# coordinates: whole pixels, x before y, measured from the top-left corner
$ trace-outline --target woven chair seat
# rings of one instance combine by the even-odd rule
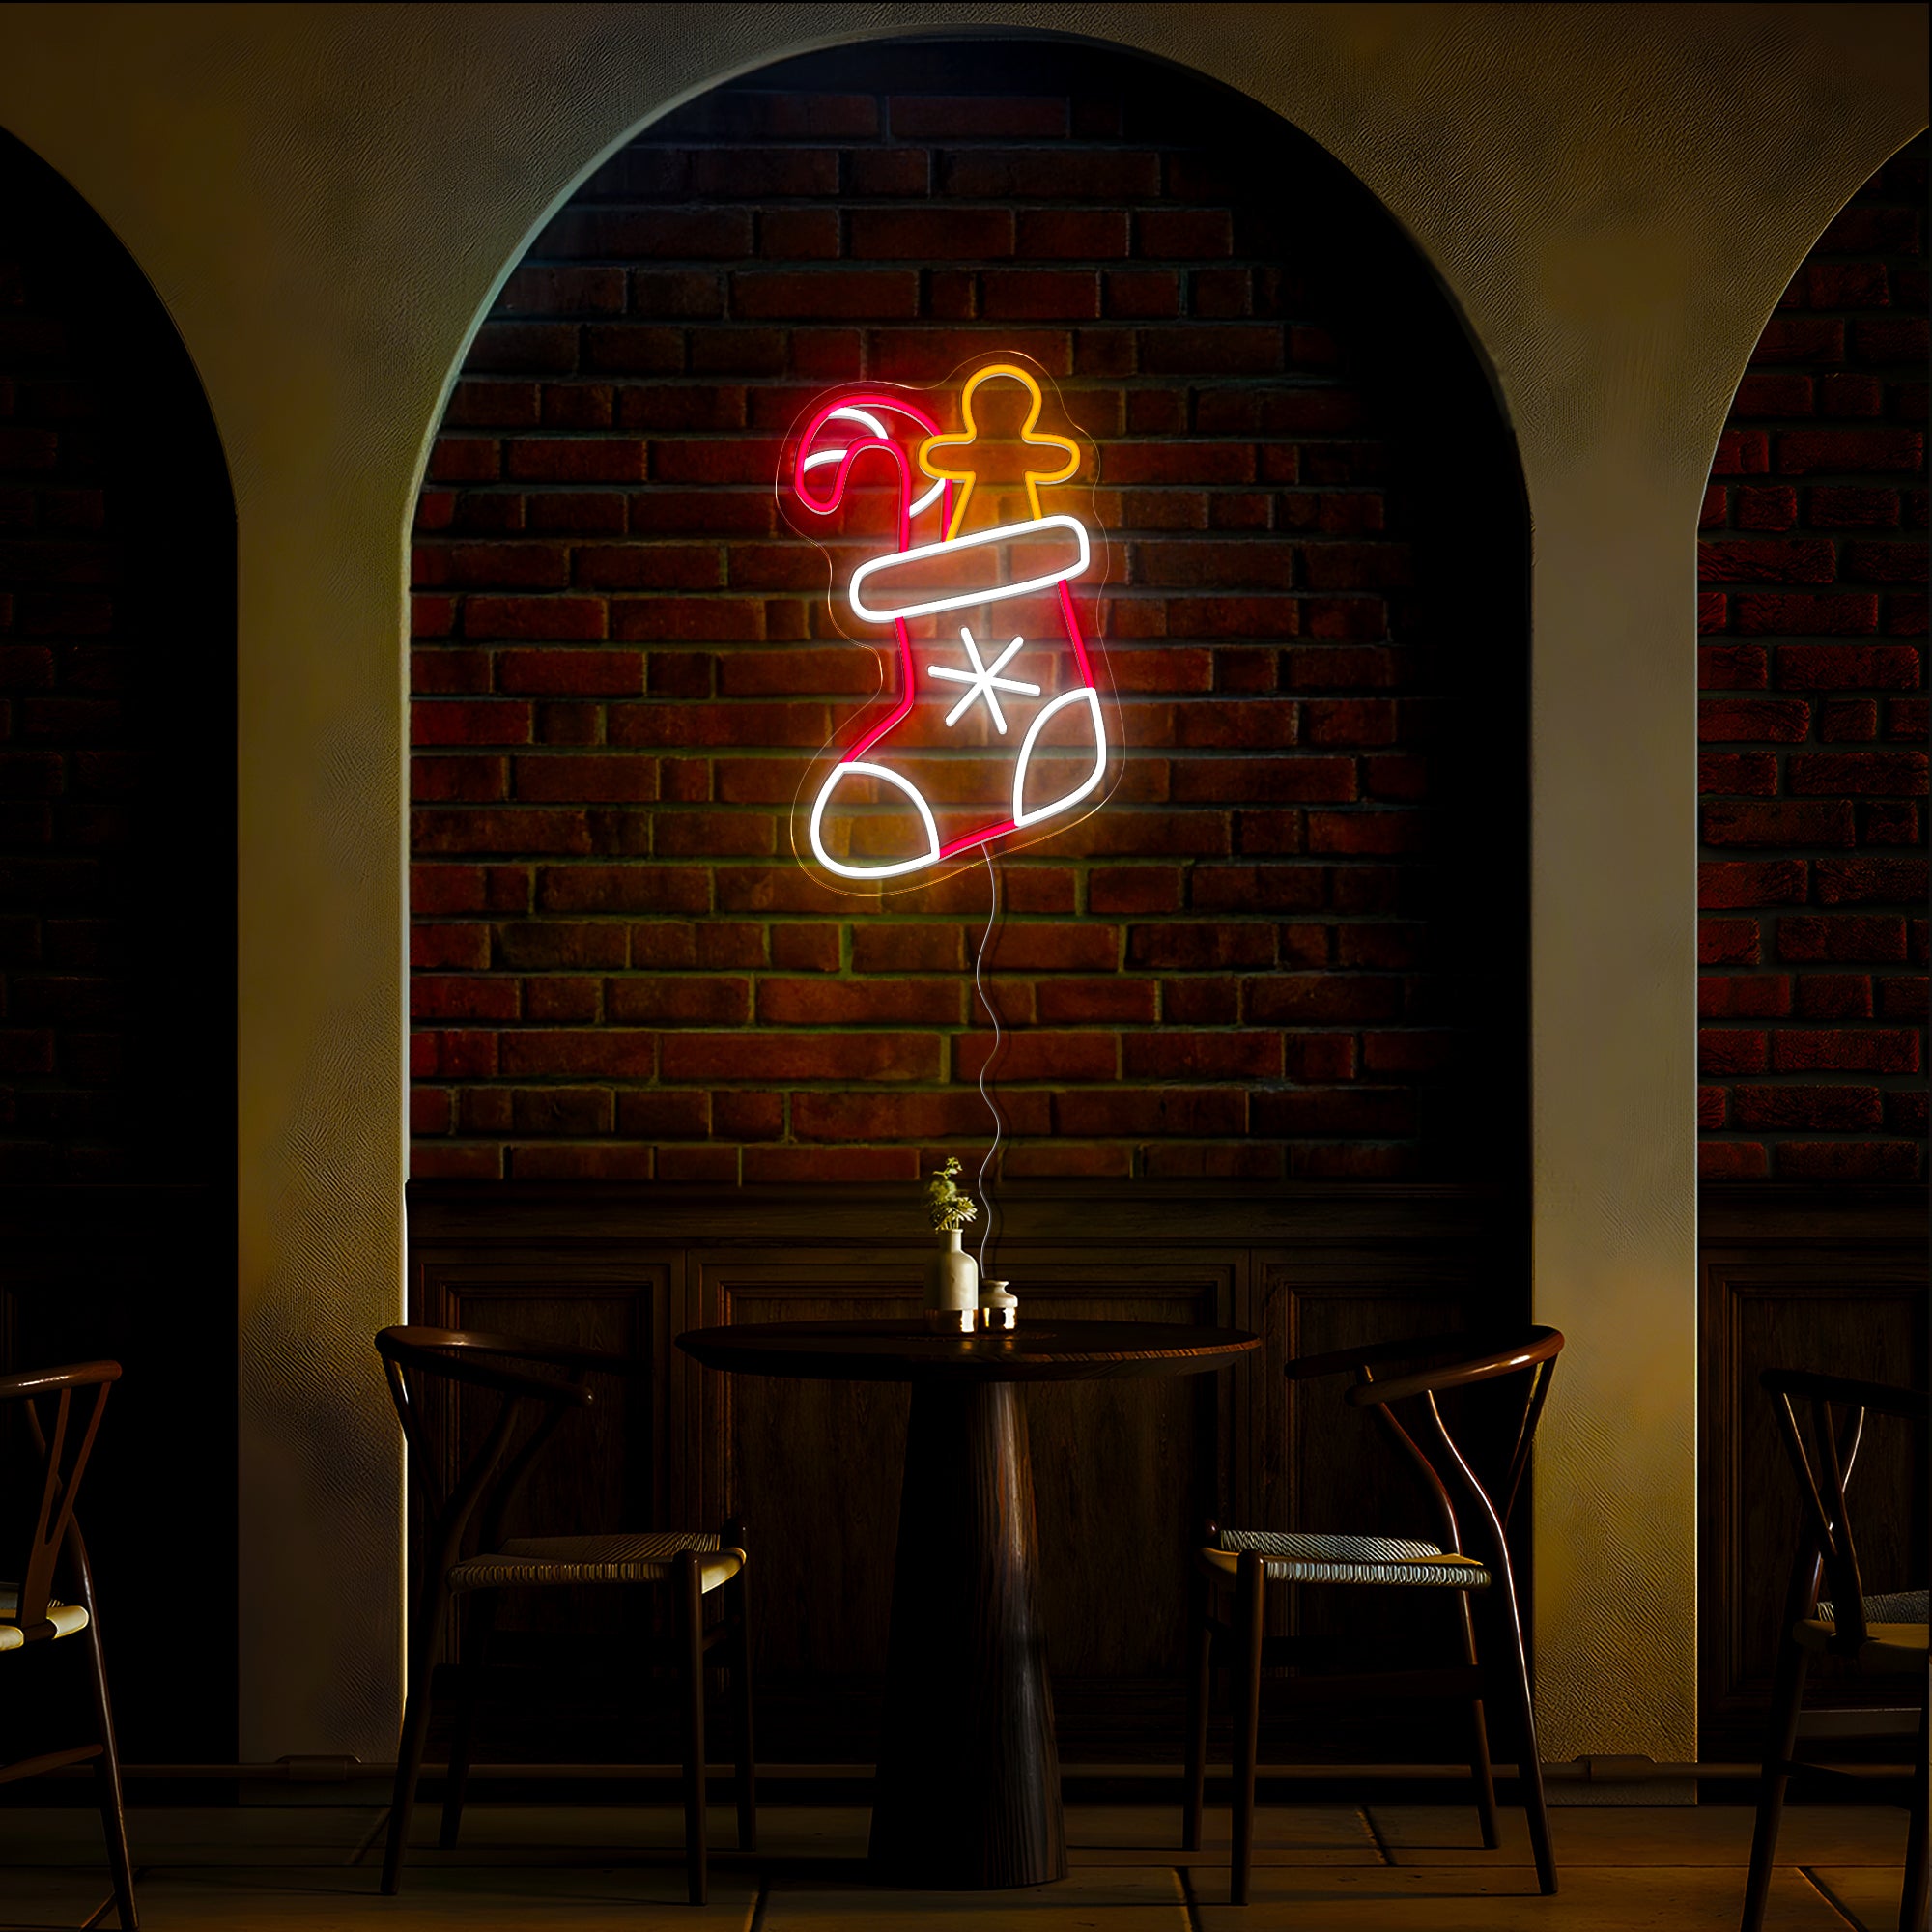
[[[1264,1556],[1264,1575],[1268,1582],[1313,1582],[1474,1590],[1488,1587],[1492,1579],[1486,1567],[1475,1559],[1445,1551],[1434,1544],[1406,1539],[1223,1530],[1217,1547],[1202,1549],[1201,1560],[1210,1571],[1232,1577],[1237,1572],[1239,1553],[1251,1549]]]
[[[497,1551],[469,1558],[452,1567],[447,1579],[452,1591],[512,1587],[658,1583],[671,1577],[675,1556],[686,1550],[701,1552],[700,1587],[706,1594],[738,1575],[746,1560],[743,1550],[722,1548],[717,1533],[665,1532],[510,1539]]]
[[[1928,1620],[1932,1620],[1932,1590],[1871,1594],[1862,1599],[1867,1633],[1866,1645],[1861,1655],[1876,1662],[1922,1663],[1928,1654]],[[1795,1639],[1804,1649],[1816,1651],[1825,1649],[1836,1634],[1835,1610],[1831,1601],[1819,1601],[1816,1617],[1802,1621],[1794,1629]]]
[[[18,1587],[13,1584],[0,1584],[0,1652],[25,1648],[27,1638],[17,1623],[11,1620],[18,1615]],[[47,1606],[47,1621],[53,1626],[52,1636],[56,1640],[85,1629],[89,1621],[89,1612],[84,1605],[63,1604],[50,1598]]]

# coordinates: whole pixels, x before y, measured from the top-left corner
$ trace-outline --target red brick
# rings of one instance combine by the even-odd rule
[[[1765,1178],[1769,1170],[1767,1151],[1761,1144],[1706,1142],[1699,1145],[1698,1155],[1700,1180],[1746,1180]]]
[[[580,651],[544,649],[540,650],[505,650],[497,656],[496,672],[498,691],[519,696],[637,696],[643,690],[643,658],[639,652],[617,649]]]
[[[588,827],[581,811],[505,809],[420,810],[412,813],[412,850],[424,855],[460,853],[548,854],[586,855],[592,850]]]
[[[1817,486],[1807,492],[1807,519],[1813,526],[1826,528],[1894,528],[1900,522],[1900,493],[1894,489],[1877,489],[1854,486]]]
[[[1854,541],[1845,547],[1843,573],[1848,578],[1888,584],[1922,585],[1927,576],[1927,549],[1922,542]]]
[[[894,1024],[960,1025],[964,1019],[965,986],[957,980],[854,980],[766,979],[759,983],[756,1017],[761,1024],[794,1026],[836,1026]]]
[[[1119,964],[1121,936],[1116,926],[1092,923],[1069,924],[1007,923],[998,929],[987,961],[1003,972],[1090,972],[1111,970]]]
[[[831,1080],[843,1082],[868,1080],[933,1081],[941,1076],[942,1041],[937,1035],[911,1033],[847,1034],[842,1035],[679,1033],[666,1036],[662,1043],[663,1076],[666,1080],[719,1081]]]
[[[1082,1083],[1114,1081],[1118,1071],[1120,1049],[1112,1032],[1049,1032],[1023,1030],[1004,1033],[987,1078],[1002,1089],[1020,1082]],[[964,1083],[976,1082],[996,1043],[989,1029],[954,1037],[952,1079]]]
[[[549,755],[517,758],[514,767],[517,798],[527,801],[595,801],[652,802],[659,796],[657,761],[633,755]]]
[[[1771,655],[1762,644],[1707,644],[1699,647],[1697,654],[1697,682],[1707,691],[1762,691],[1771,681]]]
[[[1777,921],[1776,948],[1779,960],[1797,963],[1814,961],[1853,963],[1901,961],[1907,957],[1906,922],[1899,917],[1839,915],[1825,917],[1784,917]]]
[[[1772,1067],[1778,1072],[1820,1071],[1863,1071],[1893,1074],[1918,1073],[1920,1065],[1919,1037],[1914,1030],[1860,1028],[1830,1030],[1782,1029],[1772,1037]],[[1821,1125],[1825,1122],[1813,1122],[1803,1124]]]
[[[1741,382],[1733,402],[1733,414],[1755,417],[1785,417],[1809,416],[1813,412],[1813,388],[1811,379],[1799,373],[1798,374],[1748,375]]]
[[[1758,947],[1758,922],[1754,920],[1698,920],[1698,965],[1703,966],[1757,966],[1760,953]],[[1804,891],[1802,878],[1798,890]]]
[[[1004,209],[854,209],[847,216],[847,245],[854,260],[909,259],[918,262],[998,259],[1014,253],[1014,215]]]
[[[742,1143],[781,1138],[784,1130],[785,1101],[781,1094],[724,1090],[709,1096],[713,1134]]]
[[[623,966],[626,962],[627,941],[623,927],[611,924],[522,921],[495,928],[495,953],[497,965],[525,970]]]
[[[1876,701],[1869,699],[1854,699],[1823,704],[1818,709],[1817,735],[1821,743],[1868,742],[1878,737],[1878,713]]]
[[[415,973],[411,980],[411,1013],[414,1018],[497,1020],[515,1019],[518,1015],[518,989],[514,981],[494,979],[436,976]]]
[[[1702,809],[1702,838],[1707,845],[1776,847],[1806,846],[1851,846],[1855,841],[1853,807],[1842,801],[1813,805],[1779,801],[1748,804],[1711,804]]]
[[[1764,1032],[1734,1029],[1702,1028],[1698,1036],[1698,1065],[1700,1073],[1714,1076],[1764,1071],[1767,1065],[1767,1037]]]
[[[1791,978],[1784,975],[1754,975],[1746,977],[1703,976],[1698,980],[1698,1012],[1705,1018],[1747,1018],[1782,1017],[1791,1011]]]
[[[1881,1095],[1875,1088],[1833,1085],[1810,1087],[1768,1087],[1743,1086],[1732,1089],[1732,1113],[1736,1124],[1746,1129],[1820,1130],[1851,1131],[1880,1126],[1882,1120]]]
[[[1798,493],[1792,486],[1741,486],[1735,492],[1735,523],[1739,528],[1781,531],[1789,529],[1798,520]]]
[[[1845,330],[1843,323],[1833,320],[1779,316],[1773,319],[1765,327],[1750,358],[1753,366],[1772,364],[1841,363],[1845,355]]]
[[[1210,804],[1258,805],[1272,803],[1338,803],[1351,800],[1356,794],[1355,763],[1347,757],[1296,755],[1268,759],[1220,758],[1178,764],[1173,776],[1173,798],[1176,805]]]
[[[464,634],[469,638],[543,640],[598,640],[606,636],[606,609],[601,600],[582,597],[512,597],[471,596],[464,602]]]
[[[877,973],[925,972],[957,972],[965,965],[964,935],[958,925],[884,923],[867,923],[855,926],[853,934],[853,970]]]
[[[1195,910],[1232,912],[1307,912],[1321,909],[1327,902],[1326,868],[1316,866],[1275,865],[1254,866],[1197,866],[1189,882],[1189,905]]]
[[[621,866],[545,867],[539,873],[538,903],[543,912],[631,912],[653,911],[698,912],[709,910],[710,877],[705,869],[633,864]]]
[[[1858,858],[1845,860],[1819,860],[1813,867],[1815,896],[1820,905],[1833,905],[1896,901],[1922,903],[1927,894],[1926,865],[1922,859]]]
[[[470,373],[529,373],[569,374],[578,367],[579,329],[569,323],[494,322],[484,324],[478,330],[465,367]]]
[[[1119,210],[1021,210],[1017,214],[1014,245],[997,252],[1017,254],[1030,259],[1120,259],[1129,252],[1127,213]]]
[[[762,601],[748,598],[650,596],[613,600],[611,606],[611,636],[619,641],[761,642],[766,635],[766,611]]]
[[[1777,438],[1777,468],[1781,474],[1802,475],[1824,471],[1910,471],[1918,468],[1923,458],[1923,438],[1917,432],[1895,429],[1835,429],[1785,432]]]
[[[617,268],[573,268],[549,265],[524,265],[513,270],[497,298],[492,315],[561,316],[622,313],[625,299],[625,276]]]
[[[1911,1181],[1919,1176],[1919,1150],[1912,1143],[1809,1143],[1786,1142],[1774,1149],[1776,1176],[1780,1179],[1818,1181]]]
[[[1094,979],[1043,980],[1037,988],[1037,1018],[1044,1025],[1091,1025],[1153,1024],[1159,989],[1153,980],[1112,977]]]
[[[1225,210],[1145,210],[1136,216],[1137,253],[1150,259],[1209,259],[1231,255],[1234,245],[1230,214]]]
[[[745,979],[673,976],[653,976],[640,979],[612,979],[605,984],[606,1016],[615,1022],[670,1027],[739,1025],[751,1017],[751,982]]]
[[[1800,795],[1843,794],[1881,796],[1918,796],[1927,790],[1928,759],[1923,752],[1900,751],[1835,753],[1795,753],[1787,760],[1785,778],[1787,791]]]
[[[443,1146],[414,1146],[411,1149],[409,1170],[412,1179],[478,1180],[500,1179],[502,1154],[497,1148],[478,1145],[447,1145]]]
[[[1804,903],[1806,887],[1806,864],[1802,859],[1756,862],[1712,862],[1699,865],[1699,907],[1708,909]]]
[[[1827,539],[1795,539],[1779,541],[1724,540],[1701,542],[1698,548],[1699,579],[1708,582],[1742,582],[1822,583],[1833,582],[1837,567],[1836,548]]]
[[[1001,147],[953,151],[941,156],[940,182],[943,192],[964,198],[994,199],[1017,198],[1101,201],[1149,198],[1160,192],[1160,162],[1157,155],[1122,150],[1092,149],[1026,150]]]
[[[1712,476],[1730,476],[1766,473],[1770,468],[1769,437],[1762,431],[1727,430],[1720,436],[1712,469]]]
[[[1806,1018],[1865,1019],[1872,1017],[1872,980],[1865,975],[1808,974],[1797,977],[1796,985],[1796,1012]]]
[[[1777,776],[1776,756],[1770,753],[1700,753],[1698,760],[1698,786],[1700,794],[1738,794],[1770,798],[1776,790]]]
[[[1280,1078],[1283,1070],[1282,1037],[1275,1032],[1186,1032],[1171,1031],[1127,1035],[1122,1041],[1122,1072],[1129,1079],[1247,1080]]]
[[[1851,646],[1786,644],[1777,651],[1776,673],[1779,688],[1816,691],[1855,689],[1915,690],[1919,682],[1919,653],[1911,647],[1895,645]]]
[[[1248,1096],[1242,1090],[1220,1088],[1144,1088],[1114,1087],[1103,1089],[1073,1090],[1053,1095],[1054,1127],[1057,1134],[1083,1137],[1148,1135],[1166,1137],[1212,1137],[1243,1134],[1247,1129]]]
[[[733,277],[734,314],[747,319],[824,320],[835,319],[881,320],[913,317],[919,313],[919,281],[916,270],[858,271],[848,268],[830,271],[768,270],[741,271]]]
[[[975,141],[1008,140],[1060,136],[1067,133],[1068,104],[1064,99],[1052,96],[993,97],[991,96],[895,97],[888,104],[888,118],[894,137],[902,140],[965,139]]]

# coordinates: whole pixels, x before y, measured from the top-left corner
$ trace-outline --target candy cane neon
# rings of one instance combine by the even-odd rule
[[[1032,374],[1012,363],[994,363],[974,372],[961,391],[962,433],[944,436],[924,411],[894,394],[839,396],[818,407],[797,442],[791,479],[796,500],[812,515],[830,516],[841,505],[859,463],[885,461],[897,472],[896,550],[857,566],[843,599],[858,623],[891,626],[899,649],[902,688],[892,712],[846,750],[820,785],[809,816],[808,835],[813,857],[834,875],[865,882],[907,877],[1012,832],[1037,826],[1074,809],[1093,795],[1104,779],[1109,752],[1104,714],[1069,584],[1091,569],[1093,550],[1085,526],[1075,516],[1044,514],[1037,488],[1069,480],[1079,469],[1080,447],[1069,439],[1037,431],[1044,398]],[[912,779],[871,754],[911,713],[920,694],[909,621],[1054,592],[1062,635],[1035,639],[1042,650],[1068,645],[1080,683],[1051,697],[1026,724],[1014,760],[1009,815],[943,844],[935,812]],[[1023,472],[1031,520],[960,535],[978,473],[952,457],[980,440],[973,401],[985,383],[1009,380],[1026,390],[1029,404],[1020,442],[1057,452],[1051,466]],[[904,796],[920,821],[926,848],[909,857],[857,866],[831,853],[824,838],[824,818],[838,786],[850,779],[883,782]],[[1037,701],[1043,686],[1028,677],[1003,672],[1029,644],[1023,631],[988,659],[969,627],[960,629],[961,665],[931,655],[938,643],[922,647],[925,679],[955,688],[942,728],[952,730],[983,700],[992,727],[1007,738],[1009,725],[998,695]],[[1024,579],[938,595],[922,595],[898,574],[988,546],[1025,544],[1038,550],[1043,538],[1061,547],[1060,562]],[[1092,765],[1072,787],[1029,810],[1026,788],[1043,732],[1054,720],[1081,706],[1094,745]],[[923,430],[918,464],[934,482],[914,501],[914,469],[887,425],[893,415]],[[941,503],[943,535],[937,542],[913,543],[912,521]],[[839,447],[812,447],[828,431],[849,424],[861,433]]]

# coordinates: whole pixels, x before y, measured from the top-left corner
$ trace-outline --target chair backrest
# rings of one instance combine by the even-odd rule
[[[1868,1411],[1896,1416],[1923,1425],[1928,1416],[1926,1392],[1786,1369],[1769,1369],[1760,1374],[1760,1386],[1775,1399],[1778,1429],[1799,1482],[1805,1521],[1792,1574],[1786,1607],[1788,1624],[1815,1613],[1821,1571],[1830,1583],[1836,1627],[1831,1647],[1855,1653],[1867,1640],[1863,1583],[1846,1496]]]
[[[17,1584],[17,1598],[10,1623],[18,1626],[29,1642],[55,1634],[46,1614],[56,1560],[71,1537],[77,1547],[80,1535],[73,1516],[79,1489],[93,1450],[109,1389],[123,1372],[116,1361],[97,1361],[0,1378],[0,1405],[20,1402],[29,1442],[43,1468],[40,1492],[21,1553],[0,1549],[0,1577]],[[44,1427],[38,1404],[52,1399],[51,1429]]]
[[[480,1509],[481,1547],[492,1548],[500,1538],[502,1523],[536,1461],[567,1415],[593,1405],[593,1395],[582,1377],[601,1359],[584,1351],[555,1349],[539,1342],[505,1335],[408,1325],[382,1330],[375,1340],[429,1513],[428,1560],[445,1571],[456,1559],[466,1527]],[[425,1384],[434,1380],[493,1391],[504,1399],[481,1445],[458,1468],[453,1482],[443,1487],[425,1411]],[[534,1423],[514,1455],[504,1460],[521,1422],[534,1410]],[[563,1365],[566,1377],[534,1372],[522,1364]]]
[[[1286,1366],[1291,1380],[1350,1371],[1357,1378],[1346,1397],[1350,1406],[1372,1407],[1411,1458],[1443,1520],[1446,1549],[1466,1551],[1464,1526],[1456,1507],[1459,1495],[1476,1514],[1485,1559],[1508,1571],[1507,1528],[1529,1465],[1533,1440],[1565,1337],[1553,1328],[1534,1326],[1501,1336],[1443,1335],[1388,1342],[1294,1360]],[[1512,1402],[1508,1417],[1515,1431],[1507,1462],[1492,1489],[1485,1484],[1447,1426],[1436,1397],[1449,1391],[1518,1375],[1525,1376],[1519,1407]],[[1396,1415],[1394,1405],[1419,1402],[1414,1431]],[[1378,1371],[1395,1363],[1426,1365],[1378,1379]]]

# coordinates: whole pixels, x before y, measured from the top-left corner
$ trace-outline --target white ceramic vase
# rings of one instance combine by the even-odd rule
[[[925,1273],[925,1307],[930,1311],[976,1311],[979,1301],[979,1273],[976,1259],[962,1250],[961,1231],[955,1229],[942,1232],[943,1247],[927,1264]]]

